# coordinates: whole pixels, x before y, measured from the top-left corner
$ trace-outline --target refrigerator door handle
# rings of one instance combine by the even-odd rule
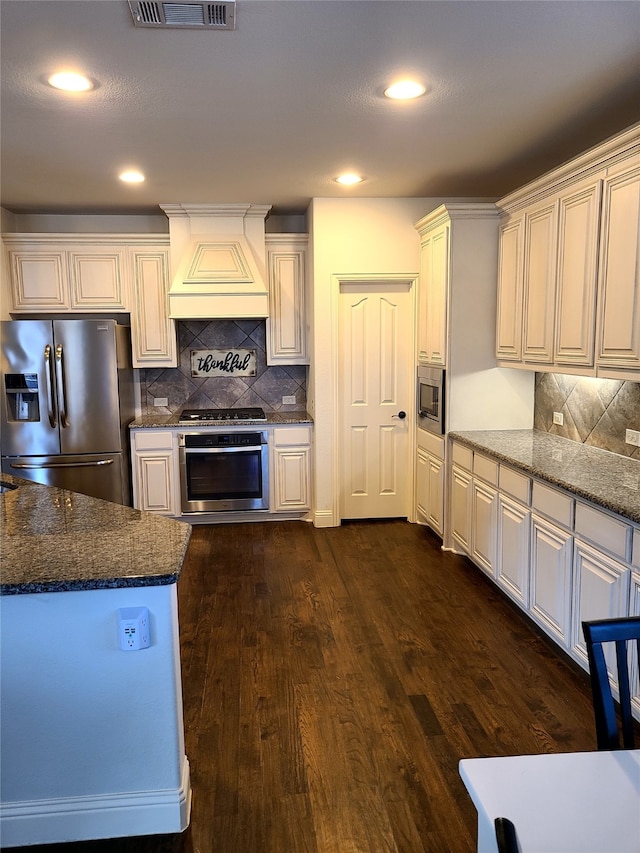
[[[55,429],[57,425],[55,401],[53,390],[53,374],[54,368],[51,356],[51,345],[47,344],[44,349],[44,355],[46,382],[47,403],[48,419],[51,427]]]
[[[9,463],[9,467],[17,470],[32,469],[55,468],[95,467],[109,465],[113,465],[113,459],[105,459],[101,460],[84,462],[61,462],[39,463]]]
[[[70,424],[67,416],[66,395],[64,364],[64,353],[62,345],[58,344],[55,351],[56,371],[59,400],[59,407],[60,421],[62,428],[67,428]]]

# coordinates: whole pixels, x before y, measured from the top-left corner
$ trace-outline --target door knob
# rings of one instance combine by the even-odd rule
[[[402,410],[396,415],[391,416],[394,418],[399,418],[400,420],[404,420],[406,417],[406,412]]]

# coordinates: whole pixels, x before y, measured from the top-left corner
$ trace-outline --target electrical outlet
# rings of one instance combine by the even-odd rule
[[[625,443],[638,447],[640,447],[640,431],[636,430],[627,429],[625,435]]]
[[[295,395],[286,395],[282,397],[282,404],[287,405],[292,405],[296,403],[296,399]]]
[[[563,425],[564,420],[563,413],[559,412],[553,412],[553,423],[556,425]]]
[[[168,405],[168,398],[166,397],[155,397],[153,401],[154,408],[155,407],[167,407]]]
[[[119,644],[121,650],[128,651],[138,650],[150,647],[150,615],[147,607],[133,607],[131,608],[121,608],[117,611]]]

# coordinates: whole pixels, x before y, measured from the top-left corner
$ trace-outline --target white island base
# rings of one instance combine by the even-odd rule
[[[1,775],[0,844],[5,847],[117,837],[180,832],[189,824],[191,793],[188,762],[184,748],[176,583],[164,585],[7,595],[0,597],[1,638]],[[151,647],[135,651],[122,651],[119,646],[117,611],[121,608],[145,606],[150,612]]]

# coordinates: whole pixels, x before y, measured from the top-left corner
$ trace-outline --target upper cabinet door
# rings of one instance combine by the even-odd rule
[[[556,287],[555,289],[558,202],[553,200],[525,214],[524,265],[524,302],[523,357],[525,361],[548,363],[553,361],[554,320]]]
[[[499,262],[497,304],[496,345],[496,355],[498,359],[518,361],[522,358],[523,279],[522,262],[523,217],[510,218],[501,225],[499,241]]]
[[[169,318],[168,290],[169,286],[169,249],[164,247],[132,248],[131,253],[133,310],[131,315],[133,367],[177,367],[177,351],[175,321]]]
[[[269,235],[267,241],[267,261],[269,281],[269,316],[267,320],[267,364],[309,364],[308,346],[307,299],[307,255],[308,235],[303,235]]]
[[[598,235],[602,186],[602,179],[597,179],[576,186],[568,193],[560,197],[558,217],[558,256],[554,362],[558,364],[571,364],[591,366],[594,362],[595,317],[597,280]]]
[[[603,218],[600,259],[599,288],[600,318],[599,327],[598,365],[604,367],[640,369],[640,157],[636,156],[614,173],[608,175],[604,183]]]
[[[420,363],[446,366],[447,328],[447,303],[449,272],[450,224],[446,223],[438,226],[424,236],[421,242],[421,268],[419,288],[418,357]]]
[[[97,246],[93,247],[72,248],[69,252],[69,267],[71,287],[72,308],[82,310],[92,309],[113,310],[124,310],[128,308],[125,250],[125,246]]]
[[[7,254],[11,291],[11,310],[16,312],[29,311],[67,311],[71,309],[71,303],[66,251],[62,249],[46,244],[31,243],[25,246],[13,245],[8,249]]]

